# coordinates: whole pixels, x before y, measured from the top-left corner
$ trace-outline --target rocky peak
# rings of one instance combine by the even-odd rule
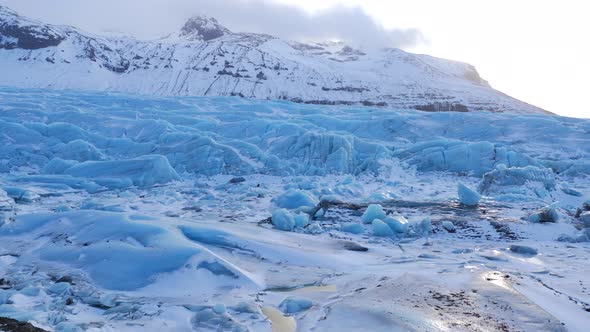
[[[179,36],[193,41],[206,41],[218,38],[230,33],[232,32],[223,26],[214,18],[203,15],[199,15],[191,18],[187,21],[181,29]]]
[[[17,48],[30,50],[44,48],[59,45],[66,37],[62,34],[55,30],[52,26],[43,24],[39,22],[23,18],[5,6],[0,6],[0,49],[17,49]]]
[[[14,21],[18,18],[18,14],[7,7],[5,6],[0,5],[0,24],[7,24],[9,20],[10,21]]]

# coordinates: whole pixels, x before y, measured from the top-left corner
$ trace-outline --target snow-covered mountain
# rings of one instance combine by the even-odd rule
[[[186,22],[179,32],[159,40],[143,41],[127,37],[119,38],[94,35],[72,27],[46,24],[25,18],[5,7],[0,7],[0,85],[45,88],[102,90],[154,95],[237,96],[264,99],[284,99],[298,102],[322,104],[359,104],[421,109],[428,111],[454,111],[483,110],[520,113],[541,113],[546,111],[510,97],[492,88],[471,65],[424,55],[419,55],[392,48],[369,52],[358,50],[339,42],[305,43],[286,41],[269,35],[249,33],[233,33],[214,19],[204,16],[195,17]]]

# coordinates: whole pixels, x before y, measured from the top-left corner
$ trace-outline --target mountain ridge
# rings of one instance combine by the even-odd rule
[[[193,17],[186,22],[177,34],[158,40],[140,40],[130,37],[120,38],[94,35],[73,27],[47,24],[22,17],[6,7],[0,6],[0,69],[4,74],[0,79],[0,84],[21,87],[96,90],[167,96],[234,96],[262,99],[279,99],[311,104],[354,104],[416,109],[426,111],[484,111],[522,113],[549,113],[541,109],[510,97],[491,88],[473,66],[465,63],[406,52],[400,49],[388,48],[370,52],[354,48],[341,42],[307,43],[287,41],[265,34],[231,32],[215,19],[202,15]]]

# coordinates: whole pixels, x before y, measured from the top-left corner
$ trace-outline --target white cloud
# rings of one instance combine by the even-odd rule
[[[261,0],[130,0],[125,1],[117,0],[86,1],[70,0],[53,0],[49,1],[29,0],[0,0],[0,4],[4,4],[25,15],[51,22],[76,26],[95,33],[110,32],[119,32],[133,35],[142,38],[157,38],[177,31],[187,18],[197,14],[206,14],[214,17],[231,30],[238,32],[250,32],[265,33],[288,39],[302,41],[336,39],[346,41],[356,46],[367,47],[390,47],[409,48],[425,41],[420,31],[413,29],[385,29],[359,7],[334,6],[320,10],[311,14],[298,6]]]

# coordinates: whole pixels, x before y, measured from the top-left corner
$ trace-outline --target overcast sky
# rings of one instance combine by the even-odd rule
[[[590,29],[585,0],[496,0],[492,1],[456,0],[386,0],[74,0],[0,0],[0,4],[8,6],[25,15],[52,23],[73,25],[95,33],[121,33],[133,35],[139,38],[156,38],[177,31],[186,19],[196,14],[205,14],[213,16],[230,29],[235,31],[267,33],[294,40],[342,39],[363,47],[399,47],[406,50],[472,63],[492,86],[510,95],[559,114],[590,118],[590,103],[586,101],[590,71],[590,46],[587,35]]]

